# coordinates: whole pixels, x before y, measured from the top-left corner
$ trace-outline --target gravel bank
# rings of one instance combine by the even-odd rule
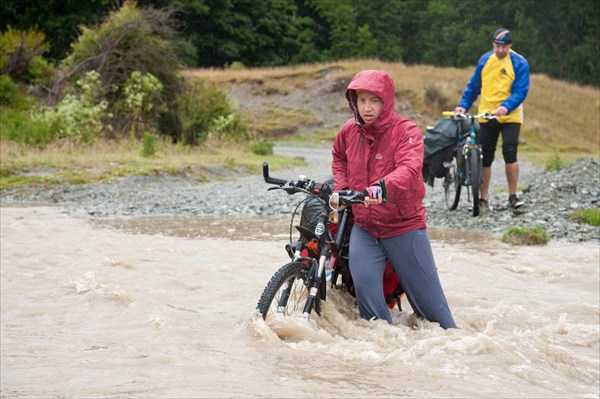
[[[91,184],[67,187],[59,190],[39,191],[23,195],[11,190],[5,190],[1,197],[2,204],[21,203],[55,204],[64,207],[69,215],[76,217],[109,218],[119,217],[164,215],[179,216],[263,215],[290,214],[302,196],[289,196],[280,191],[268,191],[261,175],[240,177],[232,181],[204,183],[197,183],[184,176],[128,176],[106,184]],[[478,217],[472,217],[463,198],[456,212],[445,209],[440,178],[436,180],[433,188],[429,187],[425,203],[428,209],[428,223],[430,227],[501,233],[512,227],[543,227],[554,239],[574,242],[596,240],[600,239],[599,228],[574,221],[570,216],[572,210],[599,207],[600,177],[599,161],[589,158],[583,158],[557,172],[548,172],[535,168],[527,162],[521,162],[520,187],[524,187],[520,195],[527,204],[516,214],[507,207],[506,183],[502,160],[495,160],[490,199],[493,210]],[[313,165],[301,171],[293,170],[278,172],[276,177],[295,178],[302,173],[316,179],[325,179],[330,173],[329,162],[330,150],[322,149],[303,153],[304,158]],[[297,153],[298,149],[277,148],[278,154]]]

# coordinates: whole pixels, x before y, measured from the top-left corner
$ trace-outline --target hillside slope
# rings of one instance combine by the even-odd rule
[[[412,66],[368,60],[290,67],[231,70],[197,69],[184,71],[184,76],[190,79],[201,79],[215,83],[228,94],[249,127],[267,137],[279,139],[310,132],[321,138],[332,138],[340,127],[351,115],[344,97],[344,90],[354,74],[363,69],[385,69],[394,77],[396,89],[396,111],[415,121],[423,130],[441,117],[441,112],[455,107],[473,69],[439,68],[428,66]],[[533,153],[549,153],[556,150],[569,159],[583,156],[600,157],[600,90],[596,88],[571,84],[550,79],[542,75],[532,74],[530,92],[524,105],[525,117],[522,138],[522,151]]]

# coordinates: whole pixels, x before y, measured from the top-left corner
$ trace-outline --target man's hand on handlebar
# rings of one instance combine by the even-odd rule
[[[494,119],[498,116],[505,115],[508,113],[508,110],[503,106],[498,107],[497,110],[491,111],[486,111],[476,115],[467,114],[467,110],[459,106],[454,109],[454,111],[445,111],[441,113],[445,116],[451,117],[457,120],[464,120],[474,118],[481,118],[489,120]]]
[[[371,186],[366,188],[366,192],[368,193],[368,197],[365,197],[365,206],[381,204],[382,202],[382,189],[381,187],[377,185],[376,185]]]
[[[494,113],[497,116],[503,116],[508,114],[508,110],[507,108],[503,106],[499,106]]]

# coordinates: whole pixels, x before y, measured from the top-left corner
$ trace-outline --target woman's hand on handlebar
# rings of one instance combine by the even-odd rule
[[[466,114],[467,110],[464,108],[459,106],[455,108],[454,112],[460,114]]]
[[[383,200],[382,199],[382,189],[379,185],[375,185],[366,188],[366,193],[367,191],[368,195],[367,197],[366,195],[364,201],[366,206],[381,204]]]

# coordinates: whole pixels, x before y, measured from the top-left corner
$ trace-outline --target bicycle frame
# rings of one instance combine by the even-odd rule
[[[278,186],[269,189],[281,189],[289,194],[304,193],[319,199],[325,210],[329,207],[331,211],[321,213],[314,229],[301,226],[295,226],[301,236],[294,242],[290,241],[285,248],[292,262],[281,267],[273,276],[263,291],[257,307],[266,321],[268,312],[276,312],[285,316],[294,313],[294,309],[302,307],[302,316],[308,320],[313,310],[320,314],[320,301],[326,299],[326,284],[325,272],[328,260],[332,268],[331,287],[337,287],[338,277],[342,275],[342,283],[351,295],[355,296],[348,263],[348,253],[351,224],[351,205],[362,204],[367,193],[348,190],[333,192],[323,183],[317,183],[304,177],[296,181],[273,178],[268,174],[268,164],[263,163],[264,182]],[[387,190],[383,178],[380,182],[383,200],[387,200]],[[300,304],[298,298],[306,296],[304,303]],[[330,227],[337,224],[337,229],[334,234]],[[399,298],[403,291],[399,291],[393,299]],[[303,287],[296,292],[301,280]],[[294,304],[289,303],[292,299],[294,291]],[[343,204],[348,207],[340,208]]]
[[[457,149],[459,149],[464,161],[461,168],[458,170],[463,172],[464,176],[462,186],[471,186],[473,179],[471,166],[468,160],[472,151],[477,150],[481,154],[481,147],[478,141],[477,132],[474,125],[474,121],[471,119],[471,125],[467,134],[457,137]],[[462,123],[462,120],[459,124],[459,131]]]
[[[460,187],[463,186],[467,187],[468,200],[472,205],[473,216],[479,216],[479,192],[483,177],[482,159],[482,150],[478,138],[479,129],[475,126],[477,118],[492,119],[496,117],[490,112],[485,112],[477,115],[463,114],[451,112],[444,112],[443,115],[452,117],[459,122],[456,147],[452,162],[446,167],[451,168],[455,167],[456,177],[449,170],[444,186],[446,193],[446,197],[447,205],[450,210],[456,210],[460,197]],[[467,134],[461,134],[463,121],[468,121],[470,124]],[[450,180],[455,179],[457,181],[448,181],[448,175]],[[450,192],[452,188],[456,191],[454,193]]]

